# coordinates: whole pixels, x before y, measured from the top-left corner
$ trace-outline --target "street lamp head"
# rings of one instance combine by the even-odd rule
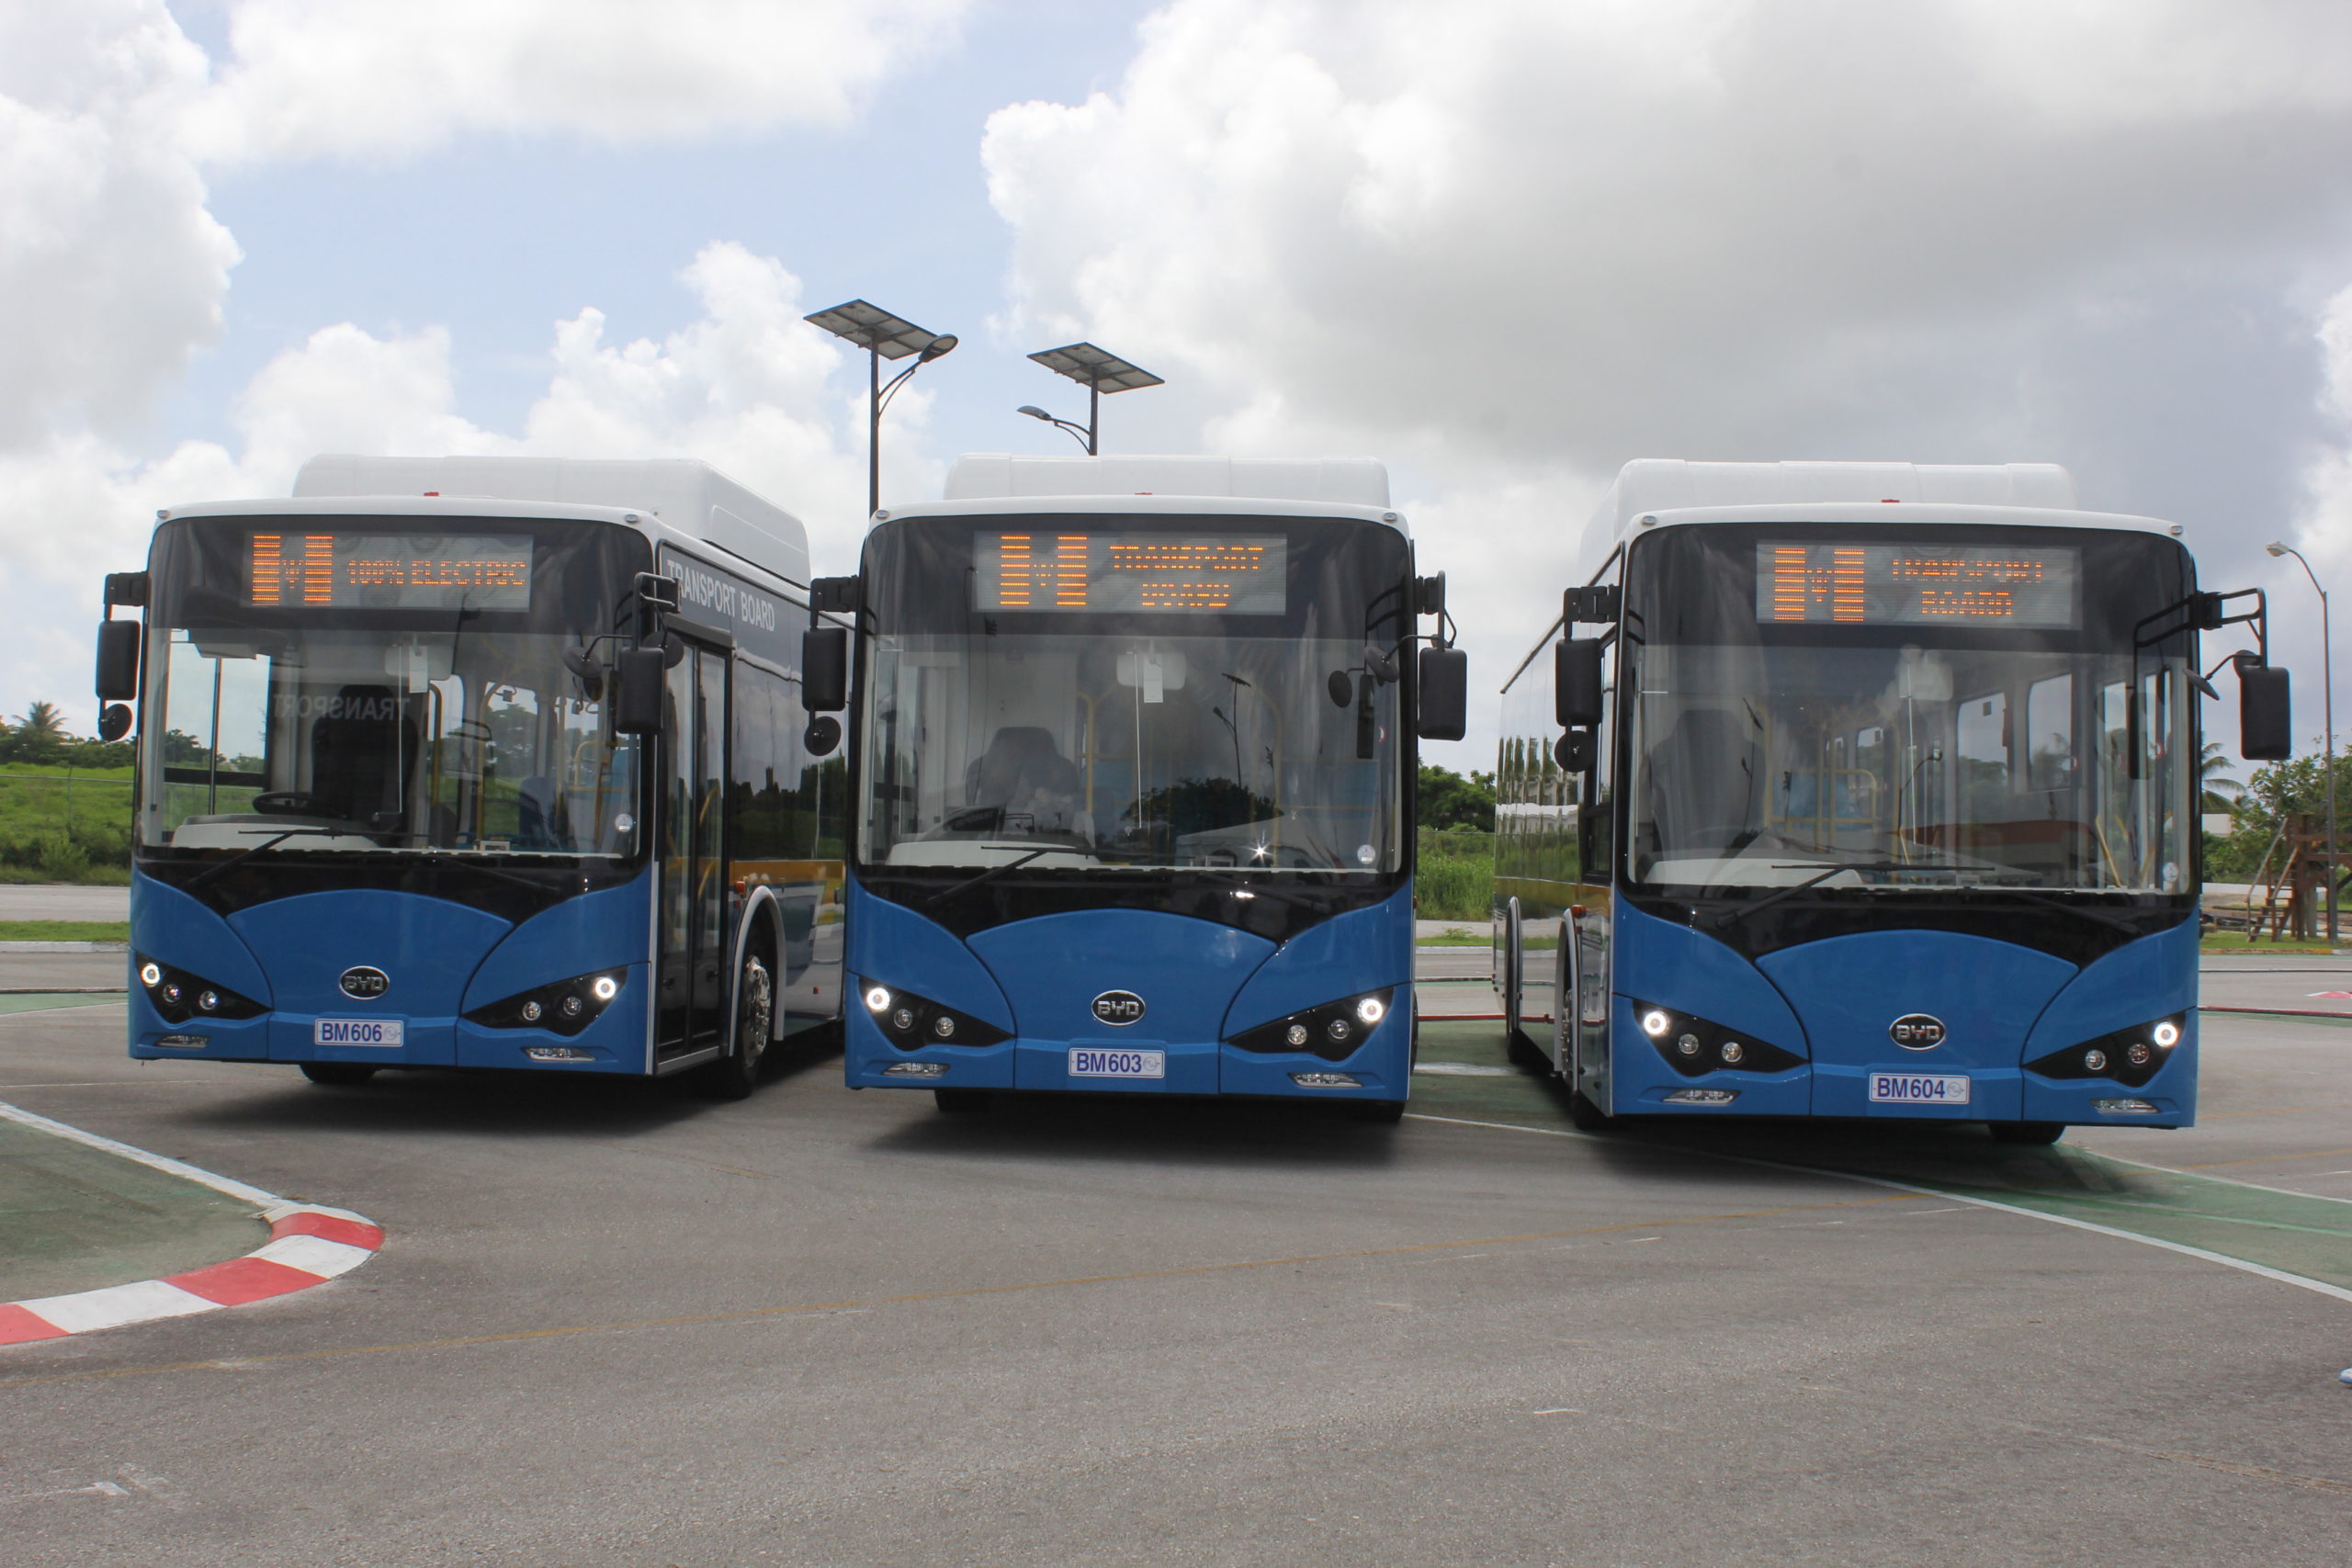
[[[958,340],[955,334],[940,334],[918,354],[918,364],[927,364],[949,353],[957,345]]]
[[[1046,411],[1034,405],[1023,405],[1016,409],[1018,413],[1050,423],[1054,417]]]
[[[2282,543],[2274,541],[2265,547],[2267,554],[2274,558],[2283,557],[2289,553],[2289,547]]]

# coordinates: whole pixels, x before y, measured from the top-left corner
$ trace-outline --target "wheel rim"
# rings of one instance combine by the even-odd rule
[[[747,958],[741,977],[736,1045],[739,1058],[748,1069],[759,1061],[768,1043],[773,1020],[772,987],[768,971],[760,958]]]

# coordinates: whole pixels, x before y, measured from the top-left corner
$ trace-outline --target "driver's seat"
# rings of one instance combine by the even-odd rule
[[[401,773],[403,761],[416,758],[418,733],[391,688],[381,684],[352,684],[342,687],[326,715],[313,722],[311,734],[311,784],[310,791],[335,814],[352,821],[371,822],[379,813],[398,809],[401,795]]]

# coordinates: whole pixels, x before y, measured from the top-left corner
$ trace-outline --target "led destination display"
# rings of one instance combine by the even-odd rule
[[[1928,544],[1883,545],[1767,542],[1756,546],[1756,613],[1758,622],[1902,626],[2002,626],[2030,629],[2070,629],[2079,627],[2079,550],[2066,547],[2021,548]]]
[[[365,535],[329,533],[255,533],[250,544],[249,604],[257,606],[401,607],[528,610],[533,543],[529,537],[450,535]]]
[[[1283,614],[1286,606],[1286,541],[1281,535],[1182,536],[1132,533],[982,533],[975,538],[975,607],[989,611]]]

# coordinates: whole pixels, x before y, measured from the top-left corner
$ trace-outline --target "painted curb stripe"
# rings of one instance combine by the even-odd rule
[[[383,1229],[355,1211],[292,1201],[261,1189],[0,1102],[0,1117],[127,1159],[254,1204],[272,1229],[269,1241],[251,1254],[176,1275],[59,1296],[0,1303],[0,1348],[249,1303],[315,1287],[363,1264],[385,1244]]]

